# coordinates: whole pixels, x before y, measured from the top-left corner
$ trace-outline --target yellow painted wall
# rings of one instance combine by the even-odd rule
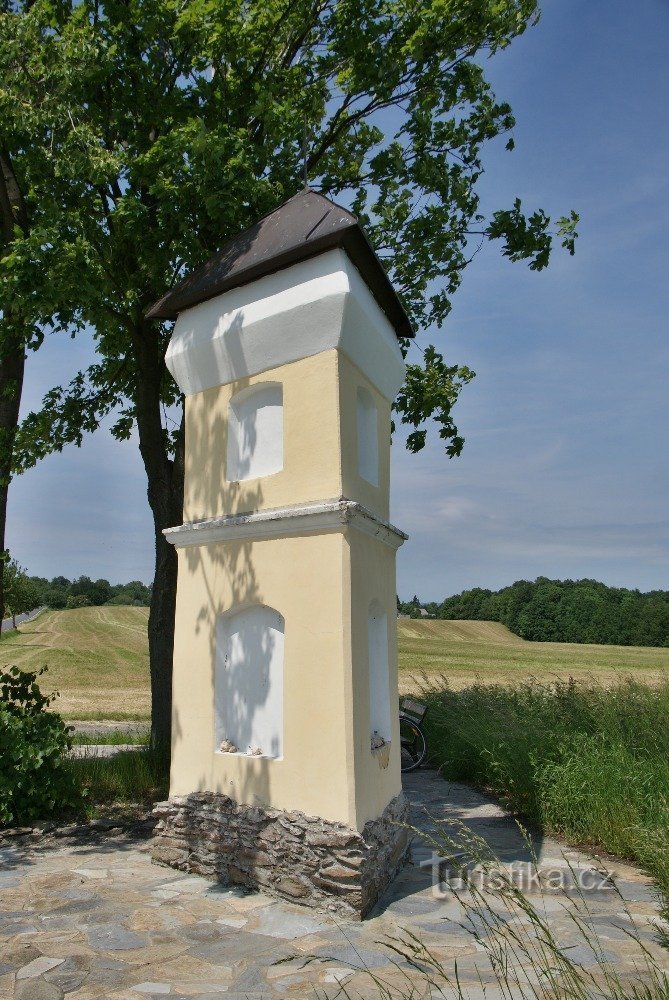
[[[356,781],[356,817],[361,829],[365,821],[379,816],[385,807],[401,790],[399,737],[397,655],[395,552],[389,547],[358,531],[350,530],[349,535],[349,555],[351,579],[350,604],[354,700],[353,705],[354,748]],[[376,599],[387,613],[390,709],[392,731],[390,761],[386,768],[381,767],[377,756],[370,752],[371,730],[370,721],[368,656],[368,616],[370,606]]]
[[[348,498],[358,501],[380,517],[387,521],[389,513],[390,445],[391,423],[391,405],[357,367],[345,355],[339,354],[339,407],[341,415],[341,432],[342,494]],[[367,388],[377,408],[378,426],[379,486],[374,486],[358,474],[357,391],[359,386]]]
[[[229,795],[237,801],[300,811],[361,829],[367,820],[377,817],[400,788],[396,732],[389,768],[381,769],[370,748],[367,648],[367,609],[375,597],[389,608],[390,679],[395,705],[397,687],[394,618],[394,552],[353,528],[343,532],[247,542],[216,543],[180,549],[173,683],[173,744],[170,795],[206,790]],[[283,759],[274,759],[216,753],[214,736],[214,698],[217,616],[249,604],[268,604],[285,619]]]
[[[266,372],[186,397],[186,455],[184,517],[185,522],[217,516],[278,507],[315,500],[338,498],[342,492],[338,377],[338,351],[331,350]],[[283,385],[284,469],[272,475],[235,483],[226,481],[227,430],[228,406],[232,397],[240,390],[264,382],[279,382]]]
[[[352,823],[352,758],[348,748],[351,734],[344,721],[350,713],[350,653],[346,650],[343,597],[345,547],[342,534],[335,534],[189,547],[180,550],[173,683],[173,745],[170,795],[179,795],[202,789],[227,794],[240,802],[265,804]],[[284,657],[284,759],[270,760],[214,752],[214,679],[217,616],[248,604],[266,604],[285,618]]]
[[[345,496],[360,502],[382,518],[388,519],[391,405],[348,358],[336,349],[223,386],[186,397],[186,462],[184,516],[186,522],[207,518]],[[228,406],[232,397],[241,390],[264,382],[279,382],[283,385],[284,464],[282,471],[261,478],[228,483],[226,476]],[[378,414],[379,487],[375,487],[358,474],[357,445],[357,386],[364,386],[371,392]]]

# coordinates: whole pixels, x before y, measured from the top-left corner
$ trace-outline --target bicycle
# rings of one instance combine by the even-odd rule
[[[400,734],[401,772],[406,773],[418,769],[424,761],[427,754],[427,741],[421,726],[427,712],[427,706],[413,700],[404,698],[400,706]]]

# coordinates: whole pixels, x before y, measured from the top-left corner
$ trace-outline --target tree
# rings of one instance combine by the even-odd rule
[[[40,46],[49,21],[22,16],[23,5],[7,0],[0,0],[0,553],[4,552],[8,490],[14,468],[15,448],[27,350],[36,350],[43,340],[44,326],[55,321],[61,326],[75,322],[75,316],[60,295],[66,286],[52,280],[43,260],[37,265],[35,249],[58,246],[61,242],[59,228],[67,220],[59,200],[58,161],[52,151],[70,137],[74,126],[66,110],[77,94],[76,80],[90,68],[83,59],[79,67],[72,60],[62,63],[54,46],[46,46],[35,61],[30,55]],[[5,597],[0,577],[0,620],[4,615]],[[31,8],[33,0],[26,0],[25,11]]]
[[[67,599],[65,607],[69,610],[77,609],[91,606],[91,600],[86,594],[71,594]]]
[[[669,646],[669,591],[656,591],[645,594],[621,588],[613,588],[594,580],[560,581],[539,577],[534,582],[520,581],[495,593],[476,588],[446,599],[438,608],[439,617],[447,619],[482,619],[501,622],[524,639],[535,641],[655,646]]]
[[[45,589],[44,594],[43,603],[52,608],[65,608],[70,590],[71,583],[70,580],[62,576],[58,576],[53,578]]]
[[[52,131],[40,152],[54,175],[61,213],[58,243],[32,245],[30,262],[57,284],[59,301],[76,302],[75,322],[94,336],[99,361],[46,395],[41,412],[29,415],[20,432],[20,468],[97,428],[103,416],[114,413],[113,434],[124,440],[136,427],[153,517],[156,556],[149,625],[153,740],[169,739],[176,556],[161,532],[181,521],[183,490],[183,418],[169,416],[182,403],[163,363],[171,326],[146,322],[145,311],[173,282],[302,186],[303,162],[311,183],[327,195],[345,200],[362,220],[417,326],[442,326],[463,271],[483,238],[502,240],[502,253],[537,270],[546,266],[555,235],[573,253],[576,216],[551,222],[541,210],[526,217],[519,202],[487,220],[480,214],[476,189],[484,144],[513,128],[511,108],[494,98],[479,58],[506,46],[538,17],[536,0],[420,0],[412,5],[391,0],[129,0],[36,0],[5,15],[2,36],[21,37],[32,68],[31,78],[3,60],[5,108],[41,95],[47,67],[55,61],[82,91],[66,110],[73,127],[67,136]],[[467,367],[447,363],[435,347],[427,347],[421,364],[411,362],[395,410],[411,430],[407,444],[414,451],[424,446],[427,420],[435,420],[449,455],[458,455],[464,443],[451,416],[459,391],[474,375]]]
[[[112,598],[112,587],[106,579],[100,579],[96,581],[92,581],[88,576],[82,576],[72,582],[69,588],[70,595],[75,596],[85,596],[89,604],[99,606],[104,604]]]
[[[14,627],[16,627],[16,615],[26,614],[38,607],[39,597],[37,588],[24,569],[13,559],[7,559],[3,566],[3,589],[7,609],[11,612]]]

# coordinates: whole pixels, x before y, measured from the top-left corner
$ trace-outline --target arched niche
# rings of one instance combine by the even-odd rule
[[[226,479],[232,483],[271,475],[283,469],[283,392],[281,383],[265,382],[240,391],[230,400],[228,412],[228,431]]]
[[[389,743],[391,736],[391,721],[388,640],[388,618],[379,601],[375,600],[370,605],[368,613],[368,662],[369,678],[370,734],[376,733]]]
[[[358,474],[365,480],[375,486],[379,485],[378,416],[377,408],[371,393],[367,388],[360,386],[357,390],[357,442]]]
[[[262,605],[256,605],[220,616],[217,622],[215,694],[215,744],[217,751],[224,739],[230,740],[241,754],[258,749],[266,756],[277,758],[283,756],[283,689],[284,619],[275,609]]]

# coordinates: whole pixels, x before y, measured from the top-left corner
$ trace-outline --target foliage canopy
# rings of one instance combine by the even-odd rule
[[[509,131],[514,123],[510,107],[496,98],[484,75],[483,58],[504,48],[538,18],[537,0],[178,0],[4,0],[0,4],[0,149],[9,152],[14,179],[30,212],[30,227],[16,226],[0,260],[0,298],[24,316],[25,342],[48,327],[90,337],[97,359],[65,385],[48,391],[39,412],[27,415],[18,436],[13,465],[20,470],[94,430],[109,416],[115,437],[127,440],[135,430],[146,473],[155,534],[156,564],[149,628],[155,735],[168,739],[176,559],[161,530],[181,522],[183,490],[183,418],[174,415],[179,393],[163,362],[172,325],[146,322],[145,312],[176,280],[303,186],[303,166],[313,187],[351,207],[361,220],[417,327],[441,327],[468,262],[484,239],[500,240],[503,254],[545,268],[555,238],[572,254],[577,216],[552,221],[541,209],[525,215],[519,202],[484,219],[477,192],[485,144]],[[453,403],[473,373],[430,346],[420,359],[409,358],[407,384],[395,403],[399,419],[409,425],[408,447],[418,451],[425,443],[427,422],[434,417],[449,456],[459,454],[464,443],[452,418]]]
[[[34,582],[14,559],[8,558],[3,562],[2,571],[5,608],[14,616],[27,613],[37,608],[40,602],[40,594]]]
[[[502,252],[539,270],[547,265],[554,235],[549,217],[541,209],[525,216],[520,201],[484,220],[476,191],[485,143],[509,131],[515,123],[509,105],[497,100],[486,80],[481,57],[505,47],[539,16],[534,0],[399,3],[395,0],[243,3],[239,0],[60,2],[39,0],[30,6],[12,5],[2,17],[0,139],[17,149],[16,170],[34,214],[33,228],[4,262],[2,292],[29,299],[41,320],[70,331],[90,325],[100,360],[45,398],[43,411],[28,418],[21,437],[21,465],[97,427],[103,414],[115,411],[114,434],[128,438],[138,413],[137,379],[147,377],[134,363],[133,332],[141,328],[144,309],[178,278],[301,186],[304,131],[308,177],[324,194],[345,200],[361,218],[418,328],[443,325],[465,268],[483,237],[502,240]],[[451,455],[463,447],[450,413],[461,386],[473,376],[467,368],[448,364],[434,347],[418,362],[410,361],[408,382],[396,404],[402,419],[414,428],[408,444],[415,451],[424,444],[426,420],[434,416]],[[564,246],[573,253],[576,216],[558,219],[556,231]],[[176,402],[176,390],[167,373],[160,371],[163,403]],[[146,332],[164,351],[168,325]]]
[[[475,588],[445,599],[442,603],[428,603],[424,606],[437,618],[448,619],[498,621],[526,640],[645,646],[669,646],[669,591],[641,592],[624,588],[614,588],[594,580],[553,580],[539,576],[535,581],[521,581],[495,592],[481,588]],[[399,608],[410,614],[414,606],[410,603]]]

